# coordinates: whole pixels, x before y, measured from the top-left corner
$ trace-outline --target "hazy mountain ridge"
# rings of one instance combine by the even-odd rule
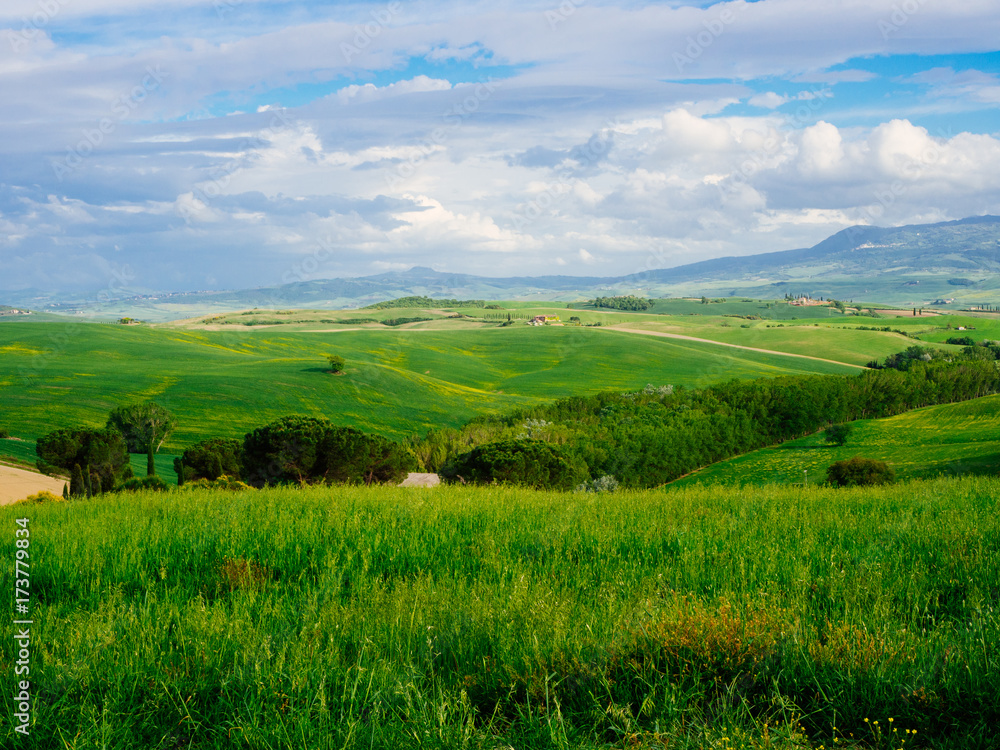
[[[1000,216],[982,216],[934,224],[893,227],[852,226],[811,247],[748,256],[717,258],[686,265],[617,277],[525,276],[496,278],[444,272],[418,266],[405,271],[392,271],[364,277],[304,281],[258,289],[180,293],[147,293],[99,305],[77,300],[60,303],[38,297],[35,290],[5,295],[2,302],[56,312],[97,312],[104,315],[129,314],[148,319],[178,318],[215,311],[260,307],[351,308],[401,296],[420,295],[439,298],[549,300],[568,301],[609,294],[636,294],[651,297],[696,295],[778,297],[789,291],[820,296],[914,305],[931,303],[938,298],[953,298],[963,303],[1000,302]]]

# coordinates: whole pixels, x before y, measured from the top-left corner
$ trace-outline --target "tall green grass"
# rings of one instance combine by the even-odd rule
[[[14,517],[30,517],[34,630],[32,673],[36,718],[28,748],[366,748],[829,747],[865,741],[864,747],[988,748],[1000,713],[1000,515],[1000,480],[979,478],[922,482],[871,490],[697,488],[600,495],[531,492],[507,487],[417,490],[352,488],[274,489],[256,492],[182,491],[0,509],[0,525],[13,541]],[[11,695],[13,671],[4,666],[0,690]],[[10,666],[14,644],[2,640],[0,660]],[[3,724],[0,744],[15,746],[10,724]]]

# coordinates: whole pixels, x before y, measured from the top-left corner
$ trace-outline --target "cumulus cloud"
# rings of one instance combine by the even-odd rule
[[[586,264],[606,273],[812,244],[853,222],[896,223],[1000,211],[1000,147],[993,118],[1000,82],[975,53],[994,48],[1000,29],[995,3],[929,4],[900,18],[895,0],[802,3],[797,0],[728,1],[701,7],[655,3],[544,5],[518,0],[502,7],[445,0],[431,5],[368,3],[299,5],[243,0],[220,18],[212,5],[192,0],[57,2],[59,11],[31,26],[36,0],[11,0],[0,7],[0,80],[6,96],[1,112],[0,287],[102,285],[114,270],[129,265],[135,286],[194,288],[278,283],[281,279],[360,274],[418,264],[491,275],[545,273]],[[900,68],[889,79],[874,62],[887,57]],[[882,96],[899,84],[916,93],[905,99]],[[948,52],[947,65],[923,57]],[[304,270],[301,258],[323,258]]]

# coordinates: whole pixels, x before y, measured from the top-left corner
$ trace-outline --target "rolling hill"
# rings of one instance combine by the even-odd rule
[[[111,408],[139,400],[155,400],[177,416],[179,428],[163,450],[169,453],[211,436],[239,437],[252,428],[289,413],[326,417],[335,422],[400,439],[436,427],[460,425],[477,414],[539,404],[565,396],[586,394],[608,389],[637,390],[649,383],[698,386],[721,380],[801,373],[852,373],[856,367],[833,362],[722,347],[710,342],[672,341],[650,336],[619,334],[583,327],[518,327],[471,330],[294,331],[268,330],[197,331],[160,327],[77,324],[70,335],[62,324],[43,323],[0,327],[0,424],[14,436],[31,440],[61,426],[102,426]],[[347,358],[347,372],[341,377],[330,376],[325,358],[331,351]]]

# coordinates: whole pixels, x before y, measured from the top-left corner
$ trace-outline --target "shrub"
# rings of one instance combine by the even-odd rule
[[[841,487],[888,484],[895,481],[895,471],[884,462],[856,456],[850,459],[836,462],[827,469],[827,481],[831,484]]]
[[[249,486],[237,478],[225,475],[223,475],[213,480],[203,478],[190,482],[185,482],[184,489],[223,489],[233,491],[240,491],[253,489]]]
[[[606,475],[594,480],[589,480],[577,485],[574,491],[579,492],[591,492],[596,493],[613,492],[619,487],[619,483],[615,477],[611,475]]]
[[[47,491],[42,491],[30,495],[23,499],[16,502],[15,504],[35,504],[49,502],[63,502],[64,498]]]
[[[164,491],[168,490],[168,485],[162,478],[155,475],[143,477],[134,477],[125,481],[115,489],[119,491],[137,492],[149,490],[156,491]]]
[[[327,357],[331,373],[339,373],[343,372],[347,361],[341,356],[332,354]]]
[[[0,429],[0,439],[6,439],[10,438],[10,434],[8,430],[1,428]]]
[[[522,439],[500,441],[482,445],[458,457],[443,469],[442,473],[446,479],[482,483],[505,482],[542,489],[571,489],[586,478],[586,467],[578,461],[572,463],[554,446],[539,440]]]

